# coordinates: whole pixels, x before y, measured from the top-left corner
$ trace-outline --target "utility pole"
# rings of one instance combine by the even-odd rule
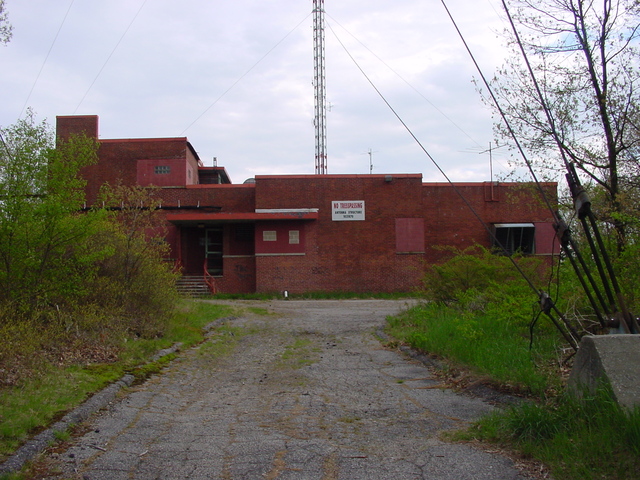
[[[327,174],[326,133],[326,99],[325,76],[325,58],[324,35],[324,0],[313,0],[314,7],[313,11],[314,31],[314,72],[315,114],[314,122],[315,130],[315,174]]]

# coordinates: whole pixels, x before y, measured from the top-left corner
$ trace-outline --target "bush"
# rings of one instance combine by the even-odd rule
[[[496,254],[481,246],[477,245],[464,250],[448,249],[452,256],[444,263],[430,266],[423,279],[423,292],[426,300],[445,303],[458,302],[464,299],[471,307],[473,298],[482,304],[494,297],[503,295],[506,290],[513,292],[522,293],[530,296],[533,292],[514,264],[535,284],[542,283],[543,278],[548,269],[539,258],[515,255],[510,258]]]
[[[30,111],[26,118],[1,131],[3,141],[0,149],[0,314],[0,385],[17,385],[23,379],[35,374],[40,365],[50,363],[62,365],[113,360],[125,338],[154,338],[163,334],[176,304],[175,277],[163,258],[167,251],[151,188],[105,187],[103,200],[113,208],[101,208],[83,212],[85,183],[79,174],[82,167],[96,161],[97,145],[94,139],[78,136],[56,143],[52,131],[45,123],[37,124]]]

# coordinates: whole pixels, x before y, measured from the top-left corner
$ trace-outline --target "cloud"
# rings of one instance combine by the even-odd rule
[[[226,167],[235,183],[257,174],[314,173],[312,1],[283,0],[260,1],[185,0],[178,5],[167,0],[113,0],[109,2],[74,2],[62,26],[69,4],[44,0],[7,2],[15,37],[7,47],[0,47],[0,88],[7,93],[0,117],[0,125],[14,124],[25,103],[52,123],[56,115],[99,114],[102,138],[187,136],[207,165],[217,156],[218,164]],[[374,173],[423,173],[425,180],[443,180],[435,167],[354,64],[352,56],[431,155],[448,171],[453,181],[488,180],[488,159],[474,152],[492,140],[490,112],[482,105],[470,79],[477,75],[443,8],[437,3],[420,0],[325,1],[326,29],[327,100],[331,105],[328,115],[328,173],[369,173],[369,149],[373,150]],[[502,25],[489,0],[448,2],[476,55],[490,74],[505,55],[494,32]]]

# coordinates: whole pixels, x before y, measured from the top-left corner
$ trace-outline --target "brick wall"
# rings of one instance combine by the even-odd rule
[[[423,184],[421,174],[367,175],[315,175],[257,176],[254,183],[238,185],[226,184],[195,184],[198,179],[189,180],[187,170],[197,171],[199,163],[197,155],[185,138],[100,140],[99,163],[82,171],[88,181],[87,192],[89,204],[94,201],[103,182],[135,185],[139,180],[138,173],[158,161],[184,166],[175,185],[166,184],[158,192],[164,207],[183,209],[196,216],[183,217],[179,226],[184,231],[204,226],[202,212],[247,214],[251,217],[228,216],[229,221],[255,222],[255,231],[261,235],[264,230],[278,231],[282,241],[287,240],[288,231],[299,229],[302,245],[284,243],[265,246],[257,235],[253,245],[239,247],[233,243],[231,223],[224,223],[224,275],[217,281],[221,290],[227,292],[274,292],[287,290],[293,293],[324,290],[365,292],[370,291],[407,291],[419,286],[425,266],[443,259],[442,245],[463,249],[478,243],[487,247],[491,246],[490,235],[482,223],[534,223],[536,227],[536,248],[543,253],[557,252],[550,226],[551,216],[537,192],[528,184],[459,183],[454,186],[447,183]],[[95,115],[74,117],[58,117],[58,135],[62,138],[82,132],[98,137],[98,119]],[[191,269],[198,270],[204,261],[204,249],[197,238],[190,245],[174,226],[168,238],[176,250],[181,247]],[[318,220],[260,220],[255,209],[318,209]],[[364,201],[364,220],[337,221],[332,218],[333,201]],[[545,184],[551,203],[555,204],[556,184]],[[206,224],[206,229],[219,224],[218,218]]]
[[[425,260],[430,263],[438,262],[443,256],[442,251],[437,247],[450,246],[463,249],[476,243],[488,247],[492,245],[490,236],[485,227],[476,217],[469,206],[475,211],[485,224],[490,225],[496,223],[531,223],[536,222],[542,224],[552,222],[551,214],[545,205],[540,194],[531,184],[507,183],[494,186],[493,198],[486,193],[487,186],[479,183],[456,184],[457,191],[449,184],[423,184],[423,215],[425,219],[425,233],[427,249]],[[552,205],[556,204],[556,184],[542,184],[545,192],[551,200]],[[545,252],[553,249],[547,245],[540,245]],[[553,238],[546,236],[541,241],[552,242]],[[462,200],[458,192],[463,196],[467,203]]]
[[[422,269],[422,254],[396,254],[395,218],[419,217],[422,210],[422,184],[420,175],[396,175],[388,182],[385,175],[356,175],[326,176],[306,175],[308,176],[256,177],[256,208],[316,208],[320,211],[318,221],[304,223],[306,248],[305,256],[269,256],[256,258],[257,271],[256,288],[262,292],[287,290],[293,292],[328,290],[359,291],[406,291],[417,285]],[[365,221],[333,221],[331,203],[337,200],[360,200],[365,202]]]
[[[304,256],[270,256],[256,258],[257,290],[263,292],[287,290],[294,293],[313,290],[376,291],[407,291],[418,286],[426,265],[441,260],[444,254],[439,246],[452,246],[463,249],[477,243],[491,247],[491,238],[484,225],[473,214],[471,207],[485,223],[504,223],[537,222],[539,228],[552,219],[534,190],[521,184],[503,184],[487,190],[487,185],[478,183],[456,184],[458,192],[464,196],[466,203],[450,184],[422,184],[420,175],[395,175],[389,180],[386,175],[314,176],[256,177],[256,208],[319,208],[319,220],[305,224],[306,252]],[[424,252],[398,253],[395,246],[403,244],[396,239],[396,225],[407,225],[406,219],[424,218]],[[365,221],[332,221],[330,202],[334,200],[363,200],[365,204]],[[555,203],[555,184],[546,184],[545,188]]]
[[[86,116],[60,116],[56,118],[56,135],[58,139],[64,140],[68,139],[71,135],[78,135],[83,134],[92,138],[98,138],[98,116],[94,115],[90,115]]]

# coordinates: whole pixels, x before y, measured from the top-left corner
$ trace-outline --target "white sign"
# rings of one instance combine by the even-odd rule
[[[361,221],[365,220],[365,201],[332,201],[332,221]]]

